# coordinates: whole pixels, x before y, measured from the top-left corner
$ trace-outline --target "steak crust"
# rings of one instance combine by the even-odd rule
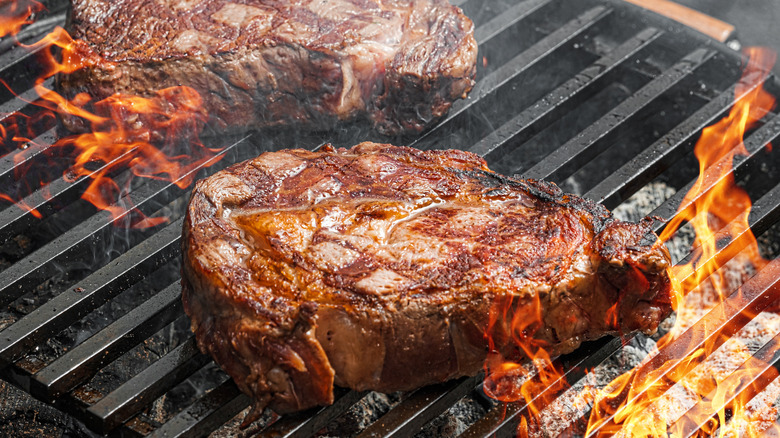
[[[492,304],[511,296],[516,304],[510,312],[522,312],[538,301],[543,321],[535,337],[545,342],[551,355],[570,352],[586,340],[633,331],[653,332],[670,311],[669,254],[651,230],[649,220],[636,224],[615,220],[603,206],[562,192],[555,185],[539,181],[508,178],[490,171],[479,156],[458,150],[426,151],[366,142],[347,150],[325,147],[320,151],[288,150],[266,154],[233,166],[199,182],[193,192],[183,230],[183,299],[201,350],[212,355],[244,392],[253,396],[259,409],[268,405],[280,414],[333,402],[333,384],[358,390],[399,391],[479,372],[488,352],[485,336]],[[521,358],[522,352],[510,343],[498,347],[505,356]]]
[[[418,132],[444,115],[454,100],[464,96],[473,87],[476,68],[477,45],[473,35],[473,24],[461,11],[444,0],[424,0],[409,2],[390,0],[72,0],[68,29],[72,36],[86,42],[87,51],[103,60],[59,79],[60,91],[69,98],[84,91],[97,100],[119,93],[151,97],[157,89],[186,85],[200,93],[213,125],[230,130],[286,125],[306,126],[315,129],[331,129],[336,122],[367,118],[378,131],[388,134]],[[81,130],[79,119],[70,116],[63,121],[70,130]]]

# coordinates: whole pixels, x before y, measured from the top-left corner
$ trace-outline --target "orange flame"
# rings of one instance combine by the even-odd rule
[[[773,107],[775,98],[761,87],[755,87],[734,105],[728,116],[704,130],[693,151],[700,162],[699,178],[683,200],[677,214],[672,218],[660,237],[663,242],[668,242],[685,222],[690,222],[696,232],[695,244],[701,254],[720,254],[726,260],[736,255],[734,250],[720,253],[713,238],[716,232],[711,230],[711,217],[723,224],[730,224],[725,232],[732,236],[748,233],[750,242],[748,246],[750,260],[762,267],[764,263],[759,254],[757,244],[748,223],[751,202],[746,192],[735,185],[730,165],[724,168],[715,165],[721,160],[730,164],[736,154],[749,155],[742,141],[745,131],[753,128]],[[742,81],[737,85],[736,94],[740,95],[753,86],[747,79],[762,81],[775,61],[775,53],[767,50],[748,49],[749,60]],[[718,263],[711,263],[698,266],[695,262],[673,268],[674,277],[687,283],[682,285],[682,291],[688,291],[720,267]]]
[[[132,227],[156,226],[167,218],[149,219],[132,207],[115,202],[128,191],[129,181],[123,186],[110,177],[121,169],[129,169],[133,175],[169,181],[183,189],[191,184],[194,177],[194,170],[202,166],[214,164],[220,157],[215,157],[220,150],[206,147],[197,139],[207,119],[200,95],[191,88],[180,86],[159,90],[149,97],[116,94],[97,102],[83,92],[69,100],[45,86],[46,80],[57,75],[66,75],[83,68],[111,63],[96,54],[82,40],[75,40],[63,29],[58,27],[43,39],[25,48],[37,52],[43,73],[35,81],[34,88],[41,99],[31,103],[43,108],[45,113],[55,113],[84,125],[86,133],[72,135],[60,139],[47,148],[52,151],[72,151],[73,164],[65,171],[64,178],[70,182],[86,176],[92,180],[81,197],[99,208],[110,212],[115,221],[132,209],[136,214]],[[34,136],[30,131],[21,136],[15,118],[11,117],[0,125],[0,134],[3,140],[12,142],[22,149]],[[25,203],[22,195],[0,194],[0,198],[16,203],[19,207],[28,209],[38,218],[41,214]],[[30,166],[39,165],[32,160],[24,166],[16,166],[17,176],[28,171]],[[61,54],[61,62],[52,54],[55,47]],[[25,160],[21,153],[16,160]],[[12,93],[11,87],[3,82]],[[10,31],[18,31],[18,26]]]
[[[18,33],[24,25],[31,23],[30,17],[35,13],[44,10],[43,4],[33,0],[4,0],[0,2],[0,37],[8,35],[14,35]]]
[[[749,348],[736,339],[722,334],[703,338],[710,340],[701,348],[688,348],[689,352],[682,357],[648,366],[654,354],[633,370],[618,377],[597,394],[583,390],[584,403],[593,403],[585,436],[657,437],[686,436],[702,423],[703,434],[730,433],[734,436],[761,436],[775,421],[764,421],[775,413],[755,414],[762,409],[749,408],[750,400],[778,375],[775,369],[753,356]],[[735,90],[738,98],[727,117],[703,131],[694,151],[700,163],[700,176],[661,235],[662,242],[668,242],[682,225],[690,223],[696,234],[692,262],[670,269],[676,295],[673,306],[677,313],[675,327],[656,344],[659,349],[670,343],[730,293],[729,280],[720,268],[730,260],[760,269],[768,263],[760,255],[748,222],[751,204],[748,194],[735,185],[732,169],[735,154],[748,154],[743,142],[745,132],[757,126],[774,106],[774,98],[759,86],[765,80],[775,59],[772,52],[753,49],[746,54],[748,60],[743,76]],[[543,321],[537,296],[532,305],[516,303],[509,297],[494,303],[487,329],[490,353],[486,361],[485,393],[495,399],[506,402],[526,401],[529,415],[522,417],[517,431],[519,436],[544,435],[536,426],[549,403],[567,388],[561,370],[554,367],[544,344],[533,337]],[[532,365],[523,365],[506,359],[499,351],[507,351],[506,345],[517,346],[510,356],[532,358]],[[718,246],[725,236],[738,243],[723,249]],[[615,306],[606,315],[608,324],[616,325]],[[755,315],[748,315],[752,323],[771,325]],[[770,333],[780,332],[780,317],[773,320],[776,330]],[[771,403],[764,403],[764,413],[772,410]]]
[[[743,143],[744,133],[755,127],[774,106],[774,98],[758,85],[764,81],[775,61],[775,53],[766,50],[749,49],[746,54],[749,60],[735,94],[743,98],[737,100],[727,117],[705,129],[695,147],[695,152],[700,164],[699,177],[660,237],[667,243],[684,223],[690,223],[696,234],[694,245],[696,252],[691,262],[671,269],[677,295],[675,327],[657,343],[659,349],[670,343],[702,316],[707,302],[713,306],[723,301],[730,292],[726,275],[721,267],[729,260],[750,264],[759,269],[768,263],[759,254],[757,242],[749,228],[748,217],[752,204],[747,193],[735,184],[731,165],[736,154],[748,155]],[[682,425],[707,423],[701,431],[708,435],[726,431],[730,427],[740,427],[738,436],[761,436],[772,423],[761,425],[750,421],[751,413],[746,407],[749,401],[763,386],[747,391],[736,391],[747,377],[763,373],[774,374],[763,381],[771,381],[778,373],[751,356],[747,348],[737,340],[720,336],[709,337],[714,340],[680,358],[668,361],[656,369],[644,370],[642,365],[614,380],[598,396],[590,415],[586,436],[605,435],[656,437],[683,436]],[[713,358],[726,349],[727,342],[733,349],[729,357],[732,362],[743,356],[739,369],[722,370],[725,358],[718,365]],[[674,412],[682,393],[688,399],[696,402],[690,412]],[[737,238],[744,244],[718,248],[721,237]],[[740,396],[727,403],[737,392]]]
[[[541,304],[538,295],[533,296],[531,304],[525,303],[523,298],[516,298],[510,295],[498,299],[491,307],[486,335],[489,345],[489,353],[485,362],[485,372],[486,376],[483,386],[485,393],[492,398],[505,402],[513,402],[524,400],[531,416],[523,416],[518,431],[522,436],[526,436],[533,425],[528,423],[536,421],[541,408],[546,405],[561,391],[566,390],[567,382],[562,378],[563,372],[554,365],[546,349],[547,345],[545,341],[535,338],[535,334],[542,326]],[[512,358],[523,357],[531,359],[531,366],[508,359],[500,351],[506,351],[506,345],[518,348],[510,354]]]

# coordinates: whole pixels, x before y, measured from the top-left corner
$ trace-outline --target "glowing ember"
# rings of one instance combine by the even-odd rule
[[[780,334],[780,314],[748,312],[731,319],[720,304],[749,277],[733,273],[767,268],[750,281],[755,285],[780,271],[760,256],[757,244],[748,224],[751,203],[747,194],[735,185],[732,162],[736,154],[748,154],[742,142],[746,131],[756,127],[774,106],[774,98],[760,87],[775,61],[774,53],[753,49],[745,53],[748,61],[735,93],[738,99],[726,118],[704,130],[695,148],[700,164],[700,176],[661,235],[662,242],[668,242],[682,225],[690,224],[696,234],[691,262],[671,268],[676,294],[674,306],[677,313],[674,328],[658,342],[654,350],[634,370],[617,377],[599,392],[587,384],[582,388],[565,392],[566,382],[541,344],[533,336],[539,325],[538,305],[524,314],[517,314],[512,302],[498,303],[491,315],[489,333],[507,333],[503,336],[489,337],[491,350],[496,352],[503,343],[513,343],[526,356],[533,359],[532,364],[520,365],[494,353],[486,361],[485,392],[495,399],[506,402],[524,401],[528,408],[518,427],[518,436],[547,436],[550,428],[535,427],[566,411],[575,418],[590,413],[585,436],[654,437],[704,435],[741,436],[764,436],[775,424],[776,413],[771,402],[780,395],[780,380],[777,371],[768,364],[780,343],[772,338]],[[732,320],[732,327],[709,323],[719,320]],[[735,296],[740,297],[752,293],[740,290]],[[724,241],[732,242],[724,248]]]
[[[197,139],[207,119],[200,95],[190,88],[181,86],[158,90],[155,95],[146,97],[117,94],[96,103],[87,94],[80,94],[69,100],[45,86],[46,80],[57,75],[68,74],[87,66],[109,63],[90,50],[84,42],[72,39],[64,29],[57,28],[34,45],[25,48],[37,53],[43,72],[35,81],[34,88],[41,99],[31,103],[42,108],[41,115],[32,116],[40,119],[45,114],[56,113],[82,127],[83,133],[62,138],[51,145],[43,145],[49,156],[72,159],[72,165],[64,172],[64,179],[71,182],[83,177],[92,179],[82,197],[99,208],[110,212],[115,219],[123,217],[132,206],[121,205],[116,201],[127,192],[129,181],[121,186],[110,177],[120,169],[128,169],[136,176],[170,181],[183,188],[191,184],[195,169],[218,162],[218,149],[205,148]],[[20,132],[18,117],[7,117],[0,126],[0,135],[5,143],[23,149],[38,132]],[[7,28],[9,32],[17,32],[35,8],[18,1],[5,9],[15,14],[4,15],[4,21],[17,23]],[[132,227],[155,226],[166,218],[149,219],[136,210]],[[5,193],[0,197],[30,211],[37,217],[42,216],[23,201],[23,195]],[[25,160],[24,153],[16,156],[16,161],[29,161],[16,167],[17,177],[42,163],[35,160]],[[57,48],[61,54],[61,63],[53,54],[53,48]],[[17,19],[22,10],[27,11],[25,17]]]
[[[775,422],[756,422],[756,413],[746,408],[750,399],[777,376],[777,372],[760,360],[739,340],[747,327],[732,339],[703,323],[705,333],[690,338],[707,340],[702,347],[668,348],[672,351],[682,350],[684,356],[671,357],[656,366],[648,366],[664,347],[674,343],[709,310],[716,309],[732,291],[723,266],[727,261],[760,269],[768,263],[760,256],[755,238],[749,228],[748,219],[751,203],[747,194],[733,183],[732,162],[735,154],[748,154],[742,142],[745,132],[753,127],[774,107],[774,98],[755,84],[763,82],[775,60],[774,53],[753,49],[747,53],[749,61],[735,94],[743,97],[737,101],[727,117],[704,130],[694,150],[700,162],[700,176],[660,238],[667,242],[682,225],[689,222],[696,233],[696,253],[690,263],[673,268],[671,273],[678,282],[675,328],[658,342],[658,350],[650,355],[643,364],[613,381],[597,398],[589,420],[587,435],[650,436],[687,436],[704,423],[702,430],[707,435],[720,433],[736,427],[736,436],[762,436]],[[748,314],[744,319],[774,335],[780,330],[777,319]],[[763,374],[763,384],[746,391],[743,383]],[[718,246],[724,236],[741,242],[723,248]]]

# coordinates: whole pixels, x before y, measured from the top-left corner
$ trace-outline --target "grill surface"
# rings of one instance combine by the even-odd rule
[[[368,139],[427,148],[450,147],[478,152],[498,172],[552,180],[568,190],[602,202],[612,210],[652,181],[662,181],[675,189],[675,194],[642,214],[671,218],[698,173],[691,147],[704,127],[723,117],[731,106],[742,63],[739,55],[695,32],[627,4],[609,0],[529,0],[514,2],[467,0],[458,2],[475,22],[480,51],[477,84],[468,99],[456,103],[444,122],[418,138],[380,138],[360,126],[341,127],[337,133],[307,134],[278,131],[233,138],[203,139],[212,146],[225,146],[216,165],[197,169],[199,178],[259,153],[291,146],[314,148],[327,141],[343,147]],[[170,224],[137,232],[113,226],[110,214],[93,209],[79,199],[88,178],[69,181],[56,172],[19,176],[28,162],[45,167],[49,146],[60,134],[52,117],[28,122],[36,136],[22,149],[7,143],[0,159],[0,187],[17,189],[25,204],[40,210],[43,220],[7,202],[0,211],[0,245],[8,246],[20,236],[35,235],[28,248],[0,271],[0,367],[4,378],[79,419],[96,432],[124,436],[202,436],[221,426],[248,406],[249,399],[197,349],[181,309],[178,276],[182,216],[188,193],[169,182],[144,180],[119,201],[151,216],[168,214]],[[495,404],[481,396],[482,375],[436,385],[399,395],[400,402],[360,433],[360,437],[409,437],[465,396],[473,396],[487,410],[461,437],[512,436],[525,404]],[[780,291],[780,260],[774,260],[744,284],[742,294],[733,294],[644,366],[649,370],[668,360],[678,360],[705,342],[700,327],[719,327],[709,338],[723,340],[750,321],[741,311],[759,312],[775,301]],[[778,223],[780,199],[780,161],[765,148],[780,136],[780,118],[770,114],[745,142],[750,156],[735,159],[735,174],[755,200],[749,223],[757,236]],[[21,97],[0,89],[0,118],[8,122],[14,112],[34,116],[32,82],[39,72],[35,57],[8,39],[0,40],[0,75]],[[313,435],[362,399],[366,394],[341,390],[332,406],[281,418],[256,433],[285,437]],[[607,339],[586,344],[573,354],[558,358],[568,383],[575,384],[591,369],[616,355],[630,339]],[[65,19],[65,3],[56,1],[18,36],[22,42],[33,42]],[[768,348],[780,340],[778,336],[754,354],[776,367],[780,358]],[[158,353],[138,362],[132,355],[146,348]],[[740,235],[721,242],[728,246],[745,245]],[[765,84],[777,95],[777,82],[771,76]],[[754,377],[761,387],[769,383],[766,373]],[[161,405],[170,412],[157,418],[152,413]],[[30,191],[24,188],[37,179],[45,183]],[[68,342],[67,333],[88,333]],[[692,436],[702,425],[685,425]],[[749,382],[742,382],[737,392],[749,390]]]

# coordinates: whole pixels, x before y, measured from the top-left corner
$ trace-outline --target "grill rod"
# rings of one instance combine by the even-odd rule
[[[530,106],[509,121],[494,130],[481,140],[469,148],[469,151],[486,158],[511,146],[523,143],[538,133],[566,111],[570,111],[573,106],[580,103],[616,74],[620,66],[628,62],[663,34],[661,30],[650,27],[643,30],[609,53],[593,63],[574,77],[548,94],[541,100]]]
[[[672,386],[670,376],[681,371],[680,367],[682,362],[688,358],[687,365],[700,362],[704,359],[700,355],[691,359],[689,355],[706,345],[720,346],[725,341],[724,337],[730,337],[752,320],[752,316],[761,312],[780,298],[780,259],[775,259],[740,288],[679,336],[661,349],[650,360],[643,363],[637,371],[637,376],[643,377],[667,363],[674,364],[654,377],[647,387],[653,387],[655,391],[665,392]],[[616,416],[623,412],[622,408],[615,413],[606,417],[605,421],[592,430],[588,438],[597,436]],[[644,391],[627,400],[626,405],[630,405],[644,395]],[[709,336],[704,334],[710,330]]]
[[[546,1],[545,3],[547,3]],[[497,89],[497,88],[496,87],[496,89]],[[494,89],[494,91],[495,91],[495,90]]]
[[[631,120],[636,125],[636,116],[656,99],[706,64],[716,54],[712,50],[701,48],[693,51],[620,104],[602,117],[579,134],[547,156],[544,160],[523,173],[526,178],[562,181],[580,167],[579,163],[589,161],[605,150],[607,146],[616,140],[615,134]]]
[[[717,389],[712,391],[693,406],[679,419],[671,426],[670,430],[682,430],[682,438],[690,438],[698,434],[699,430],[707,424],[716,412],[720,412],[732,406],[736,399],[750,400],[757,395],[777,377],[780,366],[780,333],[768,342],[728,377],[723,381],[723,385],[735,389],[732,393],[721,400],[716,400]]]
[[[418,138],[410,143],[409,146],[425,149],[433,146],[439,137],[457,125],[457,119],[466,112],[481,102],[489,95],[494,94],[500,89],[507,86],[514,79],[520,76],[548,56],[570,43],[610,14],[613,9],[602,6],[597,6],[581,14],[539,41],[492,72],[478,81],[466,99],[455,102],[442,122],[425,132]],[[494,20],[485,26],[495,26],[498,20]]]
[[[749,220],[752,229],[757,235],[766,230],[771,224],[775,223],[780,215],[780,208],[777,201],[780,197],[780,183],[776,187],[755,202]],[[748,158],[753,157],[771,142],[780,137],[780,116],[775,116],[772,120],[760,128],[744,142],[751,156],[734,160],[734,171],[743,170],[749,162]],[[503,436],[511,436],[514,430],[517,417],[524,413],[526,406],[522,403],[512,408],[512,413],[507,412],[505,417],[497,411],[495,417],[504,417],[501,421],[495,422],[496,429],[488,429],[482,423],[486,424],[491,420],[483,419],[473,426],[474,430],[468,429],[464,437],[488,436],[503,431]],[[656,216],[665,213],[665,217],[670,217],[674,212],[680,201],[674,202],[673,196],[653,212]],[[723,254],[732,247],[743,248],[749,242],[745,240],[745,232],[730,239],[718,254]],[[740,325],[736,318],[745,317],[737,313],[732,315],[734,319],[728,319],[722,324],[734,326],[735,332],[750,320],[745,321]],[[772,302],[757,299],[752,305],[762,309]],[[678,191],[677,195],[684,196],[695,181],[691,181],[683,190]],[[694,202],[715,186],[715,180],[711,185],[698,196],[692,199]],[[711,319],[708,324],[692,326],[689,330],[695,330],[704,326],[713,327]],[[614,350],[607,353],[604,357],[609,357],[619,352],[619,345]],[[665,224],[657,222],[655,231],[659,233]],[[648,365],[648,369],[654,369],[665,361]],[[714,239],[719,242],[723,242],[726,236],[718,235]],[[722,266],[727,260],[719,260],[718,266]],[[632,335],[623,341],[627,342],[636,335]],[[696,248],[692,248],[689,254],[693,254]],[[682,263],[686,263],[690,258],[686,257]],[[572,383],[579,379],[567,381]],[[676,349],[674,353],[681,354]],[[608,345],[603,348],[613,347]],[[643,177],[638,174],[637,178]]]

